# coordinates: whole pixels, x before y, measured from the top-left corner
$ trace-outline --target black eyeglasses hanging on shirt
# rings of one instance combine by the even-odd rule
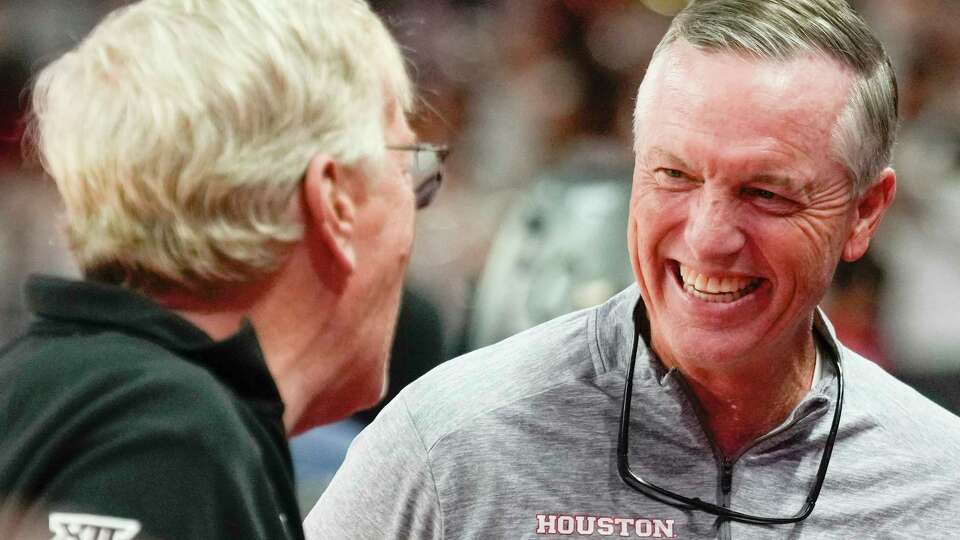
[[[752,524],[776,525],[800,522],[805,519],[812,513],[822,488],[838,432],[843,400],[844,384],[842,368],[836,350],[831,350],[829,355],[836,368],[838,385],[835,409],[830,432],[825,444],[815,481],[801,509],[794,515],[785,517],[763,516],[752,515],[707,502],[697,497],[692,498],[684,496],[646,481],[630,469],[628,451],[630,416],[634,372],[639,342],[641,321],[640,316],[641,304],[639,300],[634,313],[634,338],[631,356],[625,384],[619,426],[617,453],[617,462],[619,475],[623,482],[635,490],[651,498],[679,508],[697,510],[729,520]]]

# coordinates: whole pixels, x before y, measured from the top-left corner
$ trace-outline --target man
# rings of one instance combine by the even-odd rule
[[[895,191],[895,173],[888,167],[896,123],[896,88],[892,68],[877,39],[845,3],[838,0],[698,0],[676,18],[656,52],[637,96],[635,135],[635,168],[629,225],[629,249],[637,284],[603,305],[563,317],[442,366],[401,394],[356,441],[342,469],[304,523],[308,538],[529,538],[626,536],[692,538],[952,538],[960,534],[960,421],[838,343],[818,306],[838,262],[862,257]]]
[[[39,277],[29,282],[26,295],[38,321],[0,355],[0,534],[3,538],[172,539],[302,538],[286,437],[375,404],[383,393],[386,363],[412,238],[415,208],[427,203],[439,182],[439,161],[425,169],[432,150],[418,145],[405,117],[413,102],[411,85],[396,42],[366,4],[358,0],[146,0],[111,14],[80,44],[41,72],[35,85],[33,133],[39,156],[64,197],[70,246],[86,279],[78,282]]]

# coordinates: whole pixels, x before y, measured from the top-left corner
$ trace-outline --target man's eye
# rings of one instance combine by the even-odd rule
[[[757,188],[745,188],[741,188],[741,194],[745,197],[750,200],[759,208],[765,211],[780,215],[787,215],[799,210],[800,207],[794,199],[765,189]]]
[[[683,171],[669,168],[659,168],[654,171],[655,177],[657,177],[659,181],[674,184],[682,183],[690,179]]]
[[[756,188],[743,188],[743,193],[748,196],[768,200],[773,200],[779,198],[779,195],[767,190]]]
[[[653,176],[659,188],[664,190],[680,192],[696,188],[700,183],[700,181],[681,170],[663,167],[661,168],[655,168]]]

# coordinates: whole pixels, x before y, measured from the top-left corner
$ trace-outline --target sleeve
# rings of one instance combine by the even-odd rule
[[[96,392],[84,392],[85,402],[70,401],[73,410],[57,407],[59,433],[54,436],[57,442],[46,446],[38,463],[47,470],[28,506],[23,524],[32,533],[23,537],[63,540],[78,538],[110,538],[114,540],[203,540],[299,538],[288,531],[263,466],[261,452],[225,392],[212,381],[184,381],[183,375],[163,374],[124,380],[96,380],[83,385]],[[300,516],[290,516],[293,526]]]
[[[406,540],[411,539],[426,540],[443,539],[443,515],[436,483],[430,467],[429,454],[415,428],[401,394],[388,405],[373,422],[354,441],[343,464],[326,490],[304,521],[305,536],[309,540],[347,538],[359,540],[388,539]]]

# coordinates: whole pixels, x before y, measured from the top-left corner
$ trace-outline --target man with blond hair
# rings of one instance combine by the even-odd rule
[[[563,537],[730,538],[958,538],[960,532],[960,420],[840,344],[818,307],[839,261],[862,257],[895,193],[896,177],[889,163],[897,124],[897,89],[889,59],[863,20],[843,0],[697,0],[676,17],[654,55],[636,98],[635,163],[628,229],[629,251],[637,283],[599,307],[571,314],[441,366],[403,391],[355,441],[344,465],[305,522],[307,538],[394,539],[542,539]]]
[[[25,292],[37,321],[0,353],[0,537],[112,540],[277,539],[302,537],[287,437],[375,404],[383,394],[386,364],[412,239],[415,210],[428,203],[439,184],[441,149],[418,144],[406,120],[414,95],[398,46],[378,18],[362,0],[145,0],[111,13],[86,39],[39,73],[33,93],[32,139],[43,167],[56,183],[65,204],[68,241],[85,279],[32,278]]]

